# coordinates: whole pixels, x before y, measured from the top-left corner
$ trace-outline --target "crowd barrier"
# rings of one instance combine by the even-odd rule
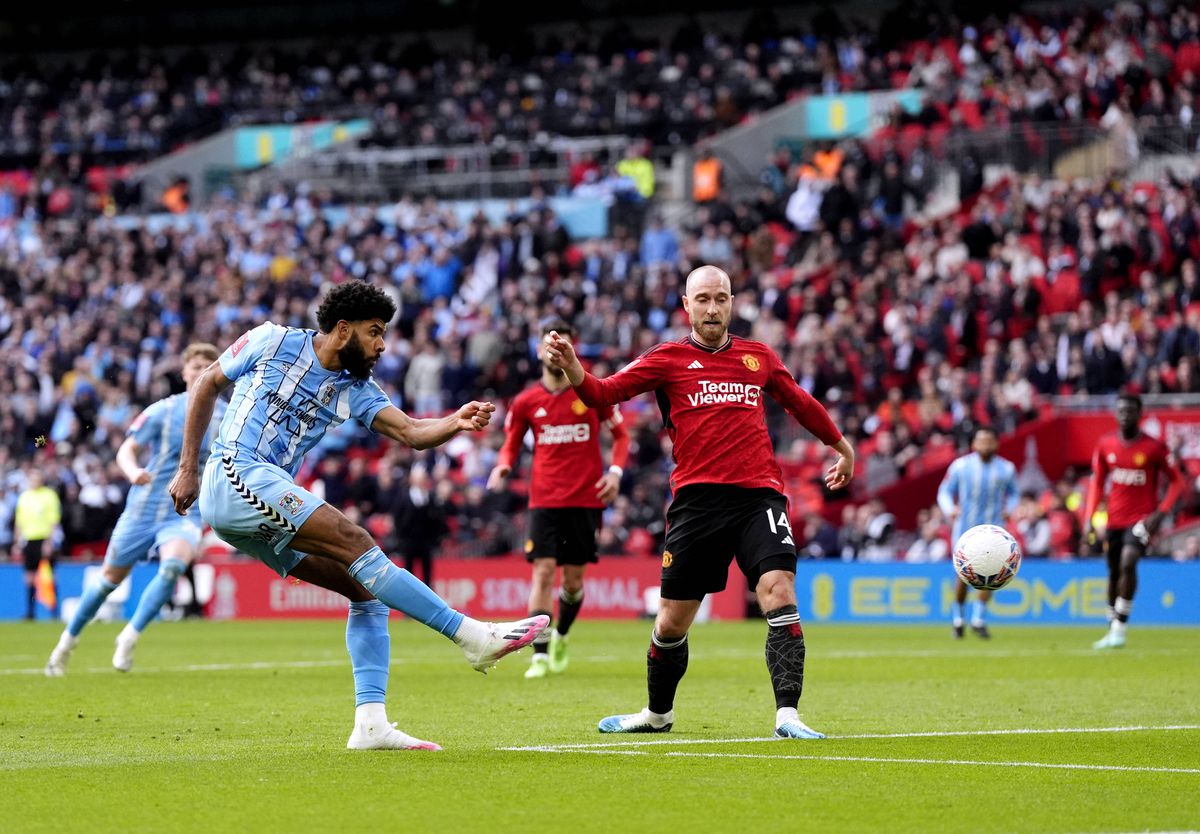
[[[837,561],[801,561],[796,579],[801,618],[807,622],[879,623],[943,623],[950,617],[955,581],[949,564],[845,563]],[[990,606],[991,620],[998,623],[1095,624],[1104,622],[1106,603],[1106,569],[1099,559],[1066,562],[1025,561],[1016,580],[996,594]],[[255,561],[197,566],[197,589],[209,618],[222,619],[344,617],[347,604],[338,595],[304,583],[281,578]],[[454,607],[483,619],[509,619],[525,615],[529,585],[529,566],[521,557],[434,560],[434,589]],[[657,559],[611,556],[588,570],[584,615],[604,620],[642,617],[655,604],[659,573]],[[1175,563],[1163,560],[1145,560],[1139,567],[1140,582],[1133,617],[1138,624],[1200,625],[1200,563]],[[746,583],[733,566],[726,591],[711,596],[703,612],[714,620],[740,619],[745,615]],[[0,565],[0,619],[16,619],[24,616],[24,588],[19,565]],[[102,614],[115,619],[129,618],[141,592],[156,570],[153,565],[139,565]],[[65,564],[55,572],[61,609],[66,616],[73,610],[86,578],[97,566]],[[181,584],[179,595],[191,592]],[[50,614],[39,607],[40,619]]]

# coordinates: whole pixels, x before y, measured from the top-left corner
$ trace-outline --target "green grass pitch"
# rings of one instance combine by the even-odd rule
[[[524,681],[527,653],[508,658],[486,679],[468,668],[453,645],[419,626],[393,620],[389,716],[408,732],[443,744],[444,752],[354,752],[343,749],[353,721],[352,687],[341,622],[156,623],[143,637],[133,672],[122,676],[108,666],[117,625],[96,624],[85,633],[65,679],[46,679],[39,673],[59,627],[18,623],[0,625],[0,830],[7,832],[444,831],[457,832],[673,832],[851,831],[1094,832],[1200,829],[1200,630],[1131,627],[1129,648],[1108,654],[1090,651],[1101,629],[997,626],[992,641],[950,639],[948,627],[807,626],[809,658],[801,716],[831,737],[822,741],[765,741],[773,727],[773,701],[762,655],[764,623],[701,624],[692,631],[691,666],[676,703],[676,730],[668,736],[601,736],[595,722],[606,714],[636,710],[644,704],[644,659],[649,623],[591,623],[584,618],[574,630],[570,671],[548,680]]]

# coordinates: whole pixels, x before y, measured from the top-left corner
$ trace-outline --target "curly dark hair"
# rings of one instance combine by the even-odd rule
[[[379,319],[388,324],[395,315],[398,309],[390,296],[382,290],[361,280],[350,280],[333,288],[327,292],[318,309],[316,315],[319,328],[322,333],[330,333],[339,321],[358,322]]]

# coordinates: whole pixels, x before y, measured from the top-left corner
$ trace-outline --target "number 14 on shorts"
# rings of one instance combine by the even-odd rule
[[[767,507],[765,511],[767,515],[769,524],[773,533],[778,535],[781,530],[785,530],[781,543],[795,546],[792,536],[792,529],[785,511],[781,510],[776,517],[771,507]]]

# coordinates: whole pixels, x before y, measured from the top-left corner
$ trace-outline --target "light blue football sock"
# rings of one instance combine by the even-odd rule
[[[974,626],[985,624],[985,619],[986,607],[983,601],[977,599],[972,602],[971,624]]]
[[[158,572],[143,591],[138,605],[130,622],[131,628],[140,633],[150,621],[154,619],[164,604],[172,598],[178,578],[187,567],[182,561],[171,558],[161,560]]]
[[[117,586],[110,582],[101,574],[94,583],[85,590],[67,629],[71,635],[77,637],[86,625],[93,620],[100,607]]]
[[[349,573],[373,595],[390,608],[397,610],[447,636],[452,638],[462,622],[464,615],[453,610],[427,586],[407,571],[396,566],[387,558],[379,547],[374,547],[358,558],[349,568]]]
[[[361,602],[350,602],[346,630],[346,644],[351,659],[354,682],[356,707],[371,703],[384,703],[389,674],[390,638],[388,627],[389,607],[378,600]]]

